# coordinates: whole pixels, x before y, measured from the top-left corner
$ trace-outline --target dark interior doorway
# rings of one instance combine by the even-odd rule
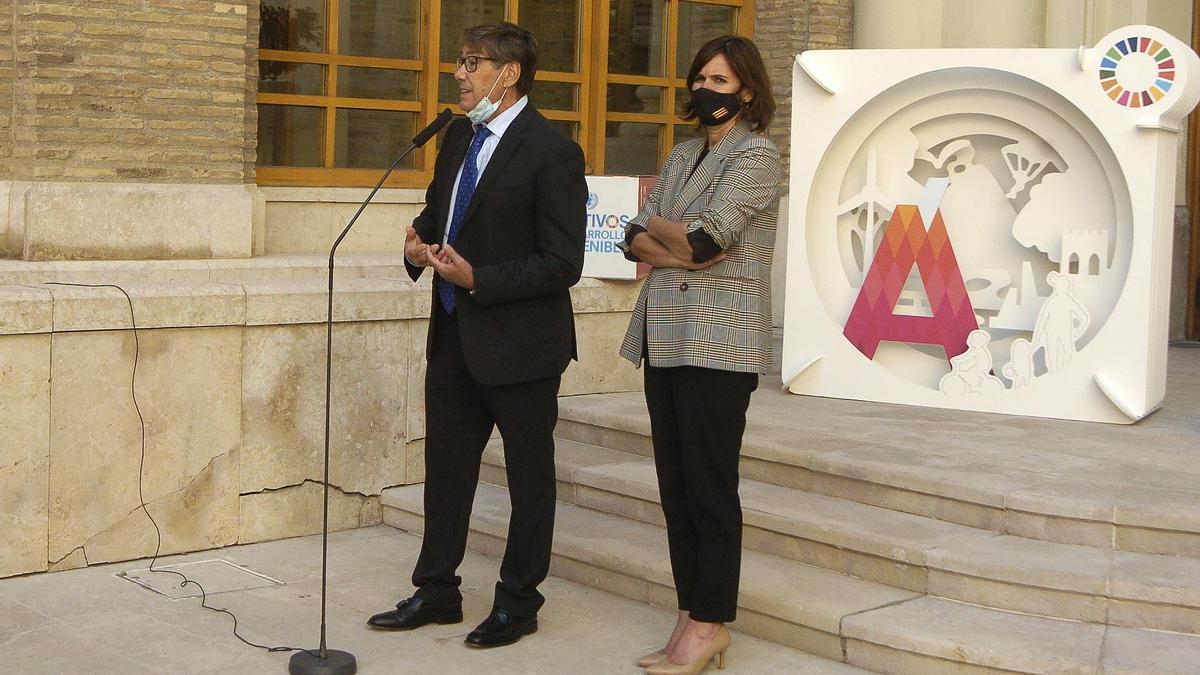
[[[1189,117],[1187,152],[1187,194],[1186,198],[1190,223],[1187,312],[1186,317],[1186,335],[1189,340],[1200,340],[1200,312],[1197,307],[1200,303],[1200,209],[1200,148],[1200,113],[1194,112]],[[1200,48],[1200,0],[1193,0],[1193,18],[1192,49]]]

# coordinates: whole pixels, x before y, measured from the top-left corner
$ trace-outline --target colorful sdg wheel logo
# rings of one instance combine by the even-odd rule
[[[1117,42],[1106,53],[1099,67],[1100,84],[1111,99],[1120,105],[1131,108],[1147,107],[1162,99],[1171,88],[1175,79],[1175,62],[1169,50],[1159,42],[1147,37],[1131,37]]]

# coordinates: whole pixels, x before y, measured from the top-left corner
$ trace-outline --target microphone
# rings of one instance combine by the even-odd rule
[[[412,145],[416,147],[421,147],[432,137],[438,133],[452,118],[453,114],[450,108],[445,108],[427,127],[416,135],[412,140]]]
[[[332,245],[328,258],[327,336],[324,451],[321,606],[320,644],[317,650],[302,650],[295,653],[289,663],[289,674],[294,675],[353,675],[357,669],[357,662],[353,655],[345,651],[328,649],[326,638],[326,596],[327,574],[330,433],[330,409],[331,395],[334,262],[336,250],[371,200],[397,165],[416,149],[422,146],[441,130],[453,117],[452,109],[446,108],[426,127],[413,138],[412,142],[388,168]]]

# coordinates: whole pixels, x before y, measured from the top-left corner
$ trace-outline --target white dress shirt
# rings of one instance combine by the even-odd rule
[[[476,132],[480,126],[486,127],[492,134],[484,140],[477,158],[477,179],[482,176],[500,140],[518,114],[524,109],[528,102],[527,96],[522,96],[519,100],[506,110],[496,115],[489,121],[481,125],[475,125]],[[460,166],[456,177],[451,199],[447,213],[447,219],[452,218],[454,211],[462,175],[462,166]],[[442,244],[446,243],[449,232],[449,222],[446,222]]]

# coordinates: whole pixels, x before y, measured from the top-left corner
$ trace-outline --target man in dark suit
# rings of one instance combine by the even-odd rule
[[[412,579],[417,591],[393,610],[371,617],[368,624],[382,630],[407,630],[431,623],[462,622],[459,566],[464,556],[470,515],[483,450],[495,425],[503,438],[512,513],[506,548],[491,614],[465,639],[468,646],[487,647],[510,644],[537,630],[537,613],[545,600],[536,588],[548,573],[556,498],[553,430],[557,420],[557,395],[562,372],[577,353],[569,288],[581,278],[588,198],[580,146],[558,133],[527,99],[536,72],[537,44],[531,32],[506,22],[467,29],[455,76],[460,88],[460,106],[470,118],[454,120],[442,140],[424,210],[407,230],[405,257],[409,274],[415,281],[427,266],[435,271],[432,315],[427,346],[425,536]]]

